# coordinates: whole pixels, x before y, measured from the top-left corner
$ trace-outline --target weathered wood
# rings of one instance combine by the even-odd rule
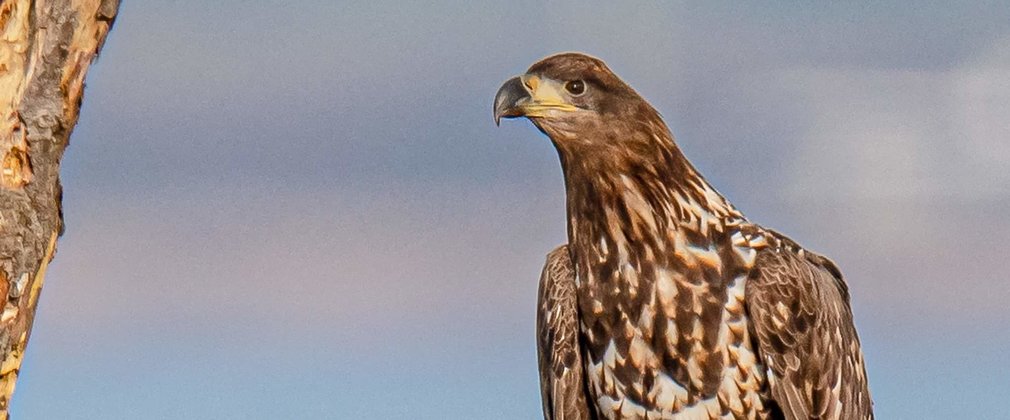
[[[0,317],[0,418],[7,419],[10,402],[30,332],[47,265],[55,253],[56,239],[62,231],[61,190],[59,166],[71,132],[78,119],[86,72],[100,49],[117,13],[119,0],[3,0],[0,4],[0,166],[0,282],[0,298],[6,297]]]

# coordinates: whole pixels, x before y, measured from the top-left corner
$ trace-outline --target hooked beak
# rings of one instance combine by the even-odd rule
[[[514,77],[505,82],[497,92],[494,103],[494,117],[496,125],[500,123],[501,118],[515,118],[519,117],[540,118],[546,118],[557,116],[556,112],[562,111],[566,112],[575,111],[581,109],[568,101],[567,97],[563,93],[562,83],[546,78],[542,78],[537,75],[526,74],[521,76]]]
[[[516,118],[524,115],[522,107],[532,101],[532,96],[524,84],[521,77],[517,76],[510,79],[503,84],[498,91],[495,97],[494,104],[494,116],[495,124],[499,126],[501,118]]]

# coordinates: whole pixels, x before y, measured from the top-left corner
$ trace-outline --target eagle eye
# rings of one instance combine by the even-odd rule
[[[569,81],[565,83],[564,87],[571,95],[576,96],[582,95],[586,89],[585,83],[581,80],[575,80],[573,81]]]

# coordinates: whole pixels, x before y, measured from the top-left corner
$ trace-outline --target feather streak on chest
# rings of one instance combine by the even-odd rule
[[[606,418],[765,418],[760,392],[764,381],[763,370],[751,347],[744,304],[745,282],[755,254],[743,234],[717,231],[703,236],[694,231],[671,230],[667,239],[668,248],[665,253],[644,252],[642,244],[629,243],[626,235],[611,235],[597,241],[601,245],[591,262],[582,258],[578,264],[579,301],[582,311],[581,327],[586,340],[587,372],[593,397]]]

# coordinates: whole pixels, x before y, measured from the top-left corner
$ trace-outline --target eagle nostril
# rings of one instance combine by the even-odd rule
[[[539,84],[539,78],[536,76],[530,76],[524,80],[524,84],[530,92],[535,92]]]

